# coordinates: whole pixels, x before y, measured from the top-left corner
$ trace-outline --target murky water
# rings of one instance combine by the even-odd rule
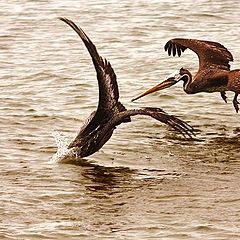
[[[166,41],[174,37],[185,37],[219,41],[231,51],[235,59],[231,68],[240,68],[240,32],[239,17],[240,13],[238,0],[221,1],[160,1],[153,0],[147,1],[114,0],[108,1],[46,1],[15,0],[10,3],[0,1],[0,57],[1,61],[0,70],[0,125],[1,186],[0,193],[0,239],[7,239],[222,239],[240,239],[240,152],[240,115],[235,113],[231,103],[232,93],[228,93],[229,103],[225,104],[218,93],[189,96],[183,92],[181,84],[161,92],[150,95],[135,103],[131,103],[130,99],[142,91],[163,80],[165,76],[183,66],[196,72],[198,64],[197,55],[187,50],[181,58],[168,57],[163,48]],[[166,111],[177,115],[198,129],[198,138],[202,141],[186,141],[166,127],[151,119],[144,117],[136,117],[131,124],[123,124],[118,127],[110,141],[98,152],[76,164],[60,164],[48,162],[57,150],[52,133],[56,130],[62,132],[69,141],[75,137],[81,123],[96,106],[98,89],[93,66],[87,51],[78,37],[67,25],[56,18],[60,16],[70,18],[83,28],[96,45],[101,55],[107,58],[114,68],[118,78],[121,102],[129,108],[144,106],[162,107]]]

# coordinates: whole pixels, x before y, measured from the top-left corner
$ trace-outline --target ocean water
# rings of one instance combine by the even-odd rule
[[[219,93],[200,93],[192,96],[184,93],[180,83],[173,87],[153,94],[133,103],[131,99],[141,92],[162,81],[168,75],[183,66],[196,73],[198,66],[197,55],[189,50],[179,58],[169,57],[163,49],[165,43],[171,38],[180,37],[219,41],[231,51],[235,61],[230,64],[232,69],[240,67],[240,45],[239,4],[238,0],[220,1],[201,0],[197,2],[172,0],[168,1],[144,0],[75,1],[71,0],[55,1],[46,1],[15,0],[10,2],[0,2],[0,88],[0,167],[1,173],[0,204],[0,239],[181,239],[240,239],[240,189],[239,185],[240,173],[240,115],[236,114],[232,104],[233,93],[228,92],[228,104],[224,103]],[[95,71],[88,53],[77,34],[65,24],[56,18],[66,17],[71,19],[84,30],[96,45],[100,54],[111,62],[117,76],[120,94],[120,101],[129,109],[143,106],[160,107],[186,121],[196,129],[198,141],[189,141],[183,138],[166,126],[146,117],[136,116],[131,123],[120,125],[102,149],[91,156],[71,164],[66,164],[50,161],[58,149],[52,134],[58,130],[68,143],[75,137],[84,119],[96,108],[98,91]]]

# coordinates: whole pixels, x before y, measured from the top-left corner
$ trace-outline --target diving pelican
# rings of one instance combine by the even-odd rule
[[[185,122],[172,115],[169,115],[160,108],[150,108],[134,109],[128,110],[123,106],[119,100],[119,94],[116,76],[113,69],[108,61],[100,56],[99,55],[95,46],[82,29],[69,19],[60,17],[59,19],[68,24],[81,38],[91,56],[93,64],[96,70],[99,90],[99,100],[97,110],[91,113],[89,117],[84,122],[81,127],[79,132],[74,140],[68,145],[68,149],[74,149],[76,156],[81,157],[89,156],[99,150],[111,137],[116,126],[131,121],[130,117],[138,114],[150,116],[155,119],[170,126],[182,134],[191,137],[194,135],[193,129]]]
[[[195,76],[193,77],[189,70],[182,68],[175,75],[169,76],[166,80],[135,98],[131,101],[134,101],[150,93],[167,88],[175,84],[181,80],[183,80],[183,87],[184,91],[188,94],[193,94],[201,92],[220,92],[221,96],[226,103],[227,99],[225,91],[232,91],[236,93],[233,99],[233,104],[237,113],[239,110],[239,103],[237,99],[238,95],[240,92],[240,69],[230,70],[229,61],[233,61],[233,56],[224,46],[217,42],[207,41],[192,39],[175,38],[168,41],[164,48],[166,52],[167,50],[170,57],[171,53],[174,56],[178,55],[180,57],[182,52],[183,52],[188,48],[195,52],[198,56],[199,60],[199,68]]]

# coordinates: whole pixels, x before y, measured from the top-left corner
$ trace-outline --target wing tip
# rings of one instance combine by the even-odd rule
[[[65,17],[58,17],[58,19],[64,22],[74,29],[81,38],[87,42],[90,42],[90,40],[87,35],[83,30],[83,29],[79,27],[71,20]]]
[[[70,22],[72,21],[65,17],[58,17],[56,18],[66,23],[69,22]]]
[[[182,45],[174,43],[173,40],[175,39],[173,39],[169,40],[166,44],[165,43],[164,50],[167,51],[169,56],[173,55],[171,56],[175,57],[177,56],[179,57],[182,55],[180,54],[186,50],[187,49],[182,46]]]

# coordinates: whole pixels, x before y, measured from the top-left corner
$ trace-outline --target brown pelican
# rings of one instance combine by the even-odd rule
[[[233,104],[237,113],[239,109],[238,104],[237,97],[240,92],[240,69],[234,70],[230,70],[229,61],[233,61],[232,54],[221,44],[216,42],[191,39],[176,38],[168,41],[165,46],[165,51],[168,51],[169,57],[172,53],[173,56],[179,55],[178,56],[188,48],[195,52],[198,56],[199,60],[199,67],[198,71],[193,78],[192,75],[187,69],[181,68],[179,72],[169,77],[161,83],[145,92],[132,100],[133,101],[141,97],[153,92],[167,88],[177,83],[178,81],[183,80],[183,87],[184,91],[188,94],[193,94],[201,92],[220,92],[221,96],[226,103],[227,101],[225,91],[231,91],[235,92]]]
[[[92,112],[83,124],[76,138],[69,144],[68,149],[75,149],[75,154],[79,157],[86,157],[96,152],[109,140],[116,126],[126,122],[130,122],[131,118],[130,117],[138,114],[150,116],[155,119],[170,126],[185,136],[191,137],[194,135],[193,130],[188,124],[172,115],[169,115],[160,108],[150,108],[134,109],[128,110],[123,106],[119,100],[119,94],[116,76],[113,69],[108,61],[100,56],[99,55],[95,46],[82,29],[77,26],[74,22],[65,18],[58,18],[73,28],[80,37],[88,50],[92,59],[97,75],[99,91],[99,103],[96,111]]]

